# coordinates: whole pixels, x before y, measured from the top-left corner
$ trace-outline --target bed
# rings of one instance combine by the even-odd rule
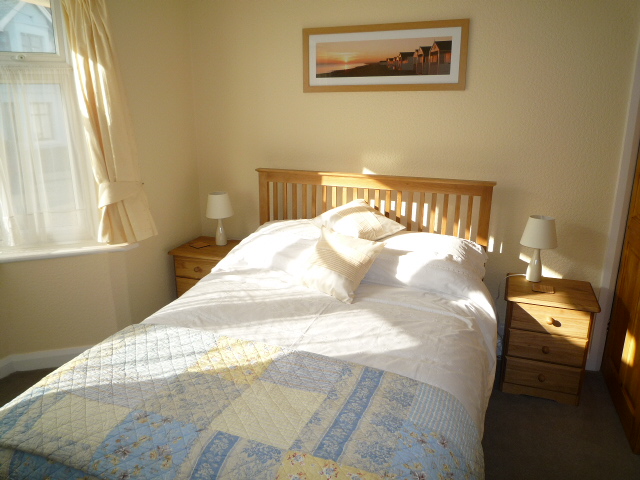
[[[184,295],[138,324],[127,327],[59,368],[0,410],[0,479],[95,479],[385,479],[484,478],[481,442],[485,414],[495,374],[496,318],[492,299],[483,283],[493,182],[268,169],[259,169],[260,227]]]

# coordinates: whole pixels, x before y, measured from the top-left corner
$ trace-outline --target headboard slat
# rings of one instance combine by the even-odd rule
[[[279,203],[279,184],[274,182],[273,187],[273,206],[272,204],[273,212],[273,216],[274,220],[279,218],[279,213],[278,209]]]
[[[432,192],[431,201],[429,223],[429,233],[435,233],[437,226],[436,224],[437,220],[437,212],[438,214],[437,205],[437,194]]]
[[[484,246],[488,246],[491,205],[494,182],[360,174],[259,168],[260,224],[273,220],[304,218],[311,218],[323,212],[357,198],[362,198],[387,216],[405,225],[409,231],[428,231],[433,233],[448,234],[450,229],[455,236],[471,239]],[[310,187],[311,208],[307,205]],[[278,193],[282,184],[282,195]],[[464,196],[467,200],[465,207]]]
[[[459,237],[459,235],[461,224],[461,220],[460,216],[462,199],[462,195],[456,195],[455,198],[454,224],[453,236]]]
[[[313,185],[311,187],[312,194],[311,195],[311,214],[309,215],[311,218],[315,216],[318,209],[317,210],[318,191],[317,186]]]
[[[471,227],[473,211],[473,196],[468,195],[467,206],[467,212],[465,226],[465,231],[464,238],[470,238],[471,232]]]
[[[439,233],[443,234],[447,234],[448,230],[449,222],[449,194],[444,194],[442,212],[441,219],[442,217],[441,225],[441,229]]]
[[[418,221],[418,231],[424,231],[425,213],[425,192],[420,192],[419,196],[418,211],[416,217]]]
[[[386,190],[385,197],[385,216],[389,218],[390,218],[391,214],[391,192],[390,190]]]
[[[415,230],[410,226],[413,222],[413,206],[414,198],[413,192],[407,192],[404,196],[403,202],[404,206],[403,217],[405,218],[404,222],[407,226],[408,230]]]

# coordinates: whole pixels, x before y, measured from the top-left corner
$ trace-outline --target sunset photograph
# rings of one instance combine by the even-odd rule
[[[355,76],[380,76],[438,74],[435,70],[429,72],[428,65],[432,48],[434,44],[439,53],[435,53],[432,62],[451,64],[451,50],[452,36],[446,37],[432,37],[349,41],[318,43],[316,47],[316,74],[317,78]],[[441,67],[441,74],[449,74],[444,72]]]

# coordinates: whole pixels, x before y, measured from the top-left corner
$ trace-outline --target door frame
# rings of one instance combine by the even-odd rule
[[[586,366],[586,370],[600,370],[602,361],[617,279],[633,185],[634,175],[640,142],[640,37],[636,50],[636,60],[631,91],[621,158],[608,238],[610,239],[605,250],[604,264],[600,283],[601,287],[598,300],[602,311],[596,315],[594,330]]]

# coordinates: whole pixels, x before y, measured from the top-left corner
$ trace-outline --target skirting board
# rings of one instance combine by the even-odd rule
[[[63,349],[42,351],[24,354],[16,354],[0,359],[0,379],[5,377],[17,371],[25,371],[59,367],[83,352],[91,346],[84,347],[75,347]]]

